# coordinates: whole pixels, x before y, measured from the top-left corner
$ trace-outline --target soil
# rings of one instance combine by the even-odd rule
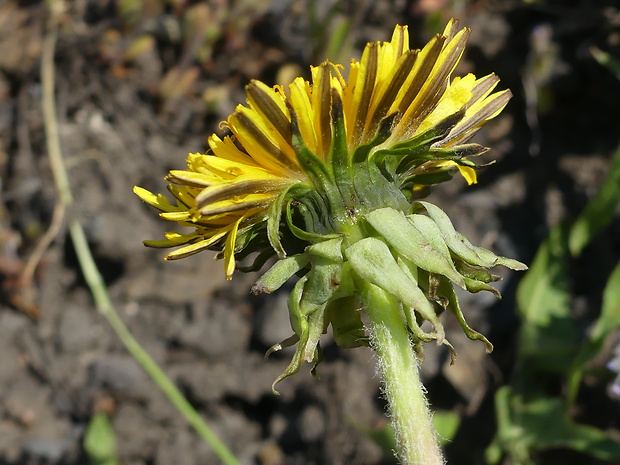
[[[431,199],[447,211],[459,230],[476,243],[528,263],[551,225],[577,214],[596,192],[609,167],[609,157],[619,142],[620,82],[593,59],[588,49],[594,46],[620,57],[620,13],[616,1],[415,1],[405,0],[318,2],[295,0],[244,2],[145,1],[133,19],[120,14],[119,3],[112,0],[77,0],[67,3],[56,52],[56,94],[60,136],[78,216],[116,306],[126,324],[244,465],[346,464],[371,465],[395,463],[362,431],[387,425],[374,356],[369,349],[339,350],[326,334],[319,381],[312,378],[307,367],[279,384],[280,397],[272,395],[271,383],[289,363],[290,348],[263,360],[266,349],[290,335],[285,292],[255,297],[248,292],[258,275],[237,273],[232,281],[224,280],[223,266],[209,252],[174,262],[164,262],[162,251],[144,248],[142,240],[160,238],[168,226],[131,193],[135,184],[161,193],[166,171],[184,167],[186,153],[204,150],[207,138],[243,98],[243,85],[254,77],[272,85],[323,60],[324,38],[346,18],[352,20],[348,39],[336,53],[357,55],[368,40],[387,40],[394,24],[409,24],[414,46],[420,46],[452,16],[473,29],[466,56],[456,74],[496,72],[515,95],[505,112],[485,128],[476,141],[492,147],[484,161],[498,160],[479,174],[480,183],[469,188],[460,180],[434,190]],[[32,284],[18,279],[51,221],[58,201],[47,155],[41,108],[40,58],[47,14],[42,1],[0,1],[0,273],[2,280],[0,316],[0,464],[87,464],[82,444],[85,429],[94,412],[105,410],[112,418],[122,465],[214,464],[218,461],[128,354],[93,303],[64,225],[39,262]],[[449,463],[481,464],[494,430],[493,394],[512,371],[518,327],[514,296],[519,274],[510,271],[499,285],[503,301],[488,295],[463,296],[462,304],[472,326],[489,335],[497,348],[491,357],[446,320],[448,335],[460,353],[456,365],[449,367],[446,353],[429,346],[422,370],[433,407],[461,413],[463,426],[447,449]],[[574,274],[582,318],[597,314],[605,278],[620,257],[620,223],[616,220],[576,264]],[[577,452],[545,455],[547,464],[602,464]],[[313,23],[307,9],[316,2],[318,19]],[[603,412],[592,419],[609,427]]]

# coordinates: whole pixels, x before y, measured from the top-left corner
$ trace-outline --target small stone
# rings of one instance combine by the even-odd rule
[[[308,443],[316,441],[320,439],[322,435],[324,435],[326,421],[324,413],[316,406],[312,405],[304,409],[298,421],[298,425],[301,437],[304,441]]]
[[[112,355],[104,358],[103,357],[96,360],[89,366],[89,383],[93,386],[97,388],[110,391],[110,392],[134,399],[146,399],[148,395],[148,391],[152,388],[145,374],[136,361],[129,356]]]
[[[283,452],[277,444],[271,441],[269,441],[263,445],[259,452],[258,456],[258,460],[261,465],[284,465],[285,461],[285,457]]]

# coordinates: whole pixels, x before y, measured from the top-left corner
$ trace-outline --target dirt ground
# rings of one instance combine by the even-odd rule
[[[485,129],[477,141],[493,148],[485,157],[498,162],[479,173],[479,184],[469,188],[460,179],[433,191],[432,200],[447,210],[458,229],[476,243],[528,263],[551,225],[580,211],[603,179],[620,135],[620,83],[593,59],[588,49],[594,46],[620,57],[620,12],[616,1],[477,1],[341,0],[332,12],[330,0],[316,0],[318,20],[310,20],[308,1],[144,2],[153,7],[136,20],[123,19],[114,0],[77,0],[67,3],[66,19],[57,44],[57,100],[60,138],[75,199],[74,206],[119,312],[130,329],[245,465],[373,465],[394,463],[360,428],[380,428],[387,423],[373,354],[367,349],[340,350],[325,335],[325,359],[317,382],[306,369],[279,384],[280,397],[271,394],[271,383],[289,363],[290,349],[263,361],[264,350],[290,335],[285,293],[252,297],[248,291],[258,275],[237,273],[232,281],[225,281],[222,264],[206,253],[175,262],[164,262],[162,251],[144,248],[142,239],[159,239],[168,226],[131,193],[135,184],[161,193],[166,171],[184,167],[186,153],[204,150],[206,139],[244,98],[242,86],[254,77],[273,85],[323,60],[324,39],[345,18],[351,18],[351,30],[340,52],[358,56],[365,41],[388,39],[394,24],[409,24],[414,46],[420,46],[453,15],[473,31],[467,53],[456,74],[496,72],[515,95],[505,112]],[[33,284],[25,290],[17,279],[51,221],[57,198],[45,146],[39,69],[46,11],[41,1],[0,0],[0,249],[0,464],[83,464],[87,461],[80,442],[94,411],[110,412],[122,465],[214,464],[218,461],[130,357],[95,307],[79,268],[66,228],[62,228],[38,265]],[[455,366],[447,367],[447,354],[429,346],[423,372],[433,408],[460,412],[463,424],[447,451],[449,463],[481,464],[494,431],[493,394],[511,373],[518,325],[514,295],[519,276],[511,271],[498,286],[505,298],[500,302],[490,295],[462,296],[470,324],[488,335],[497,347],[491,357],[447,321],[448,333],[460,354]],[[596,313],[605,279],[620,255],[620,225],[618,221],[586,251],[591,260],[576,265],[582,314]],[[183,36],[181,20],[193,6],[196,24],[209,28],[208,34]],[[547,464],[602,464],[577,454],[549,454]],[[148,35],[140,54],[127,50]]]

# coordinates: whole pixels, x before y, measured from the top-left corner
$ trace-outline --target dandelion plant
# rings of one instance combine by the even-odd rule
[[[223,259],[226,277],[230,280],[239,260],[253,255],[255,261],[244,270],[260,270],[271,257],[278,259],[256,282],[253,293],[273,292],[294,276],[298,277],[288,302],[293,335],[269,350],[297,345],[291,363],[273,384],[297,372],[305,361],[311,364],[313,373],[321,360],[320,336],[330,329],[340,347],[371,346],[377,353],[399,447],[398,455],[403,464],[443,464],[419,374],[424,342],[447,345],[455,356],[439,317],[443,311],[454,315],[469,338],[482,341],[490,352],[493,345],[465,322],[454,286],[473,292],[484,290],[499,294],[490,284],[499,278],[487,270],[499,264],[520,271],[525,265],[471,244],[454,226],[444,211],[423,199],[431,186],[449,180],[458,172],[470,184],[477,182],[474,158],[489,149],[469,140],[485,123],[500,113],[512,95],[508,90],[494,92],[499,80],[495,75],[453,77],[453,71],[463,54],[470,31],[451,19],[443,33],[435,36],[420,50],[410,50],[407,26],[396,26],[391,41],[368,43],[359,62],[353,59],[346,73],[343,66],[326,61],[311,69],[312,83],[298,77],[286,89],[253,80],[246,88],[247,105],[239,105],[224,124],[231,133],[223,138],[214,134],[208,140],[208,152],[189,154],[186,170],[172,170],[166,178],[173,201],[139,187],[133,189],[142,200],[161,211],[160,217],[190,229],[187,233],[168,232],[161,241],[144,241],[147,246],[177,248],[165,258],[178,259],[206,250],[217,250]],[[424,321],[430,322],[428,331],[421,327]]]

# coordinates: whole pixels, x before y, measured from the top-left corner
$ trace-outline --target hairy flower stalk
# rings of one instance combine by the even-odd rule
[[[434,435],[418,371],[423,342],[435,341],[451,348],[438,315],[445,311],[454,315],[470,339],[483,341],[491,352],[491,342],[466,324],[453,285],[474,292],[485,290],[500,294],[489,284],[499,278],[487,270],[499,264],[521,271],[526,265],[475,246],[455,230],[448,216],[439,208],[423,200],[432,185],[449,180],[458,171],[470,185],[476,182],[474,157],[489,150],[468,140],[488,121],[501,111],[511,97],[510,91],[493,92],[499,80],[495,75],[455,77],[451,76],[462,55],[470,31],[453,20],[421,50],[409,50],[407,26],[397,26],[390,42],[368,43],[359,62],[352,60],[346,80],[340,66],[327,61],[312,69],[312,83],[297,77],[286,90],[253,80],[247,87],[248,106],[240,105],[225,123],[232,135],[210,137],[208,154],[189,154],[187,170],[172,170],[167,178],[174,203],[136,186],[134,190],[144,201],[160,210],[160,217],[190,228],[189,234],[167,233],[163,241],[144,241],[152,247],[178,247],[165,258],[179,259],[207,249],[220,251],[229,280],[238,260],[254,255],[254,262],[242,270],[259,270],[273,255],[279,259],[257,282],[252,292],[274,292],[294,275],[299,277],[288,300],[293,336],[271,348],[270,352],[296,344],[294,359],[274,384],[298,371],[304,361],[311,363],[313,374],[321,358],[319,338],[331,327],[335,340],[342,348],[369,345],[378,352],[403,464],[439,464],[443,462]],[[429,332],[421,328],[425,319],[431,326]],[[368,315],[367,328],[362,321],[361,313]]]

